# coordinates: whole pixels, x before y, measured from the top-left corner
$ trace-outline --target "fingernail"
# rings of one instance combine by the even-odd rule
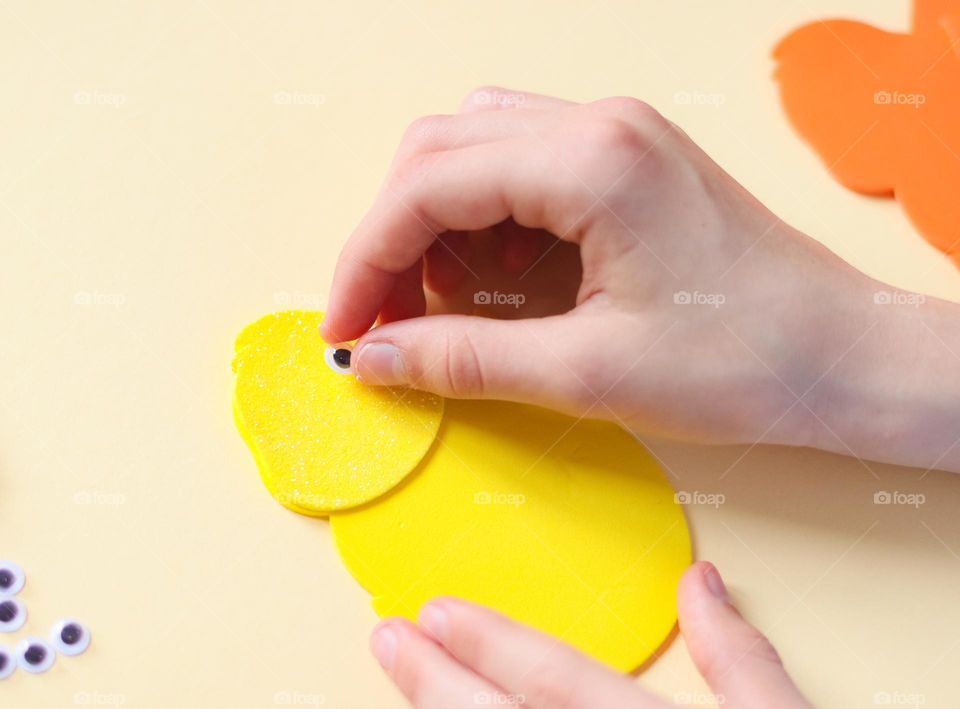
[[[356,355],[356,367],[357,377],[368,384],[389,386],[406,383],[406,371],[399,351],[395,346],[385,343],[370,343],[362,347]]]
[[[388,670],[392,667],[396,655],[397,643],[397,637],[395,631],[388,626],[381,626],[376,629],[371,637],[371,649],[373,654],[384,669]]]
[[[448,623],[447,614],[445,610],[433,604],[428,604],[422,607],[418,615],[418,623],[431,635],[438,641],[443,642],[446,638]]]
[[[707,587],[716,598],[723,600],[727,600],[727,589],[717,569],[711,563],[704,573],[704,580]]]

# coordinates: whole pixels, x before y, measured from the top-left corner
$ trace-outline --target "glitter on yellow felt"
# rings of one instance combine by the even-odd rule
[[[332,511],[353,507],[379,497],[413,471],[434,442],[443,412],[443,398],[410,389],[365,387],[352,375],[332,371],[323,358],[326,345],[318,334],[322,312],[292,310],[268,315],[246,327],[236,340],[233,368],[236,373],[233,407],[236,424],[255,457],[265,486],[283,506],[308,515],[325,515]]]

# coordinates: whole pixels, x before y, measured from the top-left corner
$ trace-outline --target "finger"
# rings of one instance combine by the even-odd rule
[[[698,562],[689,568],[680,581],[678,589],[679,625],[694,663],[723,704],[741,707],[810,707],[803,697],[787,673],[776,650],[764,635],[744,619],[730,602],[723,582],[715,567],[707,562]]]
[[[425,315],[426,303],[423,287],[423,271],[422,262],[418,261],[403,273],[399,274],[395,281],[392,289],[381,308],[379,316],[379,322],[386,323]]]
[[[447,295],[456,291],[470,271],[469,260],[470,244],[467,232],[451,231],[443,234],[429,247],[425,255],[425,261],[424,280],[429,288],[440,295]]]
[[[353,356],[354,370],[362,382],[374,385],[404,385],[448,397],[509,400],[554,408],[568,413],[582,415],[596,403],[600,394],[588,373],[579,373],[580,362],[592,362],[593,343],[606,341],[608,334],[602,331],[603,323],[575,311],[564,315],[532,319],[504,320],[466,315],[433,315],[374,328],[358,342]]]
[[[483,86],[474,90],[467,95],[461,103],[460,113],[489,112],[523,108],[530,109],[549,110],[577,105],[573,102],[562,99],[530,92],[513,90],[496,86]]]
[[[551,112],[522,108],[507,112],[487,112],[447,115],[430,115],[417,118],[406,129],[392,163],[395,167],[411,155],[466,147],[536,133],[562,119],[563,113],[555,111]]]
[[[513,621],[493,611],[456,598],[442,597],[431,601],[421,609],[418,620],[420,625],[463,665],[515,696],[523,697],[525,707],[663,707],[663,703],[638,687],[633,681],[575,650],[559,640]]]
[[[466,668],[448,653],[409,622],[399,619],[389,619],[379,624],[371,636],[371,650],[381,665],[409,701],[418,709],[446,709],[450,707],[468,707],[480,704],[493,704],[492,700],[502,693],[493,685]]]
[[[450,230],[472,231],[490,227],[512,216],[518,223],[531,228],[544,228],[562,238],[577,239],[591,218],[602,212],[594,194],[568,169],[561,158],[541,141],[515,139],[439,153],[429,153],[408,161],[405,171],[396,170],[392,185],[388,186],[351,236],[337,263],[328,310],[320,332],[329,343],[356,339],[371,326],[397,276],[418,261],[440,233]]]

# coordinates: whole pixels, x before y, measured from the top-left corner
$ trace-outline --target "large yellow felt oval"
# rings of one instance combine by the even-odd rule
[[[268,315],[245,328],[237,338],[233,367],[236,374],[233,405],[236,424],[255,457],[265,486],[278,501],[299,513],[319,515],[369,502],[397,484],[415,468],[434,442],[443,412],[442,398],[414,390],[364,387],[352,375],[335,372],[324,361],[325,344],[317,332],[323,314],[311,311],[286,311]]]
[[[624,671],[641,665],[667,637],[676,621],[675,596],[677,581],[690,562],[690,543],[683,513],[667,480],[641,444],[613,424],[573,419],[533,407],[497,402],[448,401],[436,444],[415,472],[389,494],[367,505],[330,516],[337,547],[350,572],[372,594],[376,613],[414,618],[421,604],[438,595],[454,595],[492,607],[515,619],[541,629]]]

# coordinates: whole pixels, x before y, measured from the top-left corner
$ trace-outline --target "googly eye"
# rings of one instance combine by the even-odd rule
[[[324,353],[324,358],[326,363],[330,369],[339,374],[347,374],[351,372],[351,361],[352,351],[348,347],[340,346],[327,346]]]
[[[13,632],[21,628],[25,623],[27,616],[26,608],[21,602],[14,598],[0,598],[0,632],[8,633]]]
[[[12,674],[16,668],[17,664],[15,657],[12,651],[8,648],[6,646],[0,645],[0,680],[4,680]]]
[[[84,652],[90,644],[91,637],[88,629],[81,622],[71,619],[64,619],[57,622],[53,627],[50,634],[50,642],[59,654],[70,656],[78,655]]]
[[[45,641],[39,638],[29,637],[21,641],[16,648],[17,665],[26,672],[36,674],[46,672],[54,663],[56,654],[53,648]]]
[[[21,567],[12,561],[0,560],[0,596],[11,595],[15,595],[23,588],[25,581],[25,576]]]

